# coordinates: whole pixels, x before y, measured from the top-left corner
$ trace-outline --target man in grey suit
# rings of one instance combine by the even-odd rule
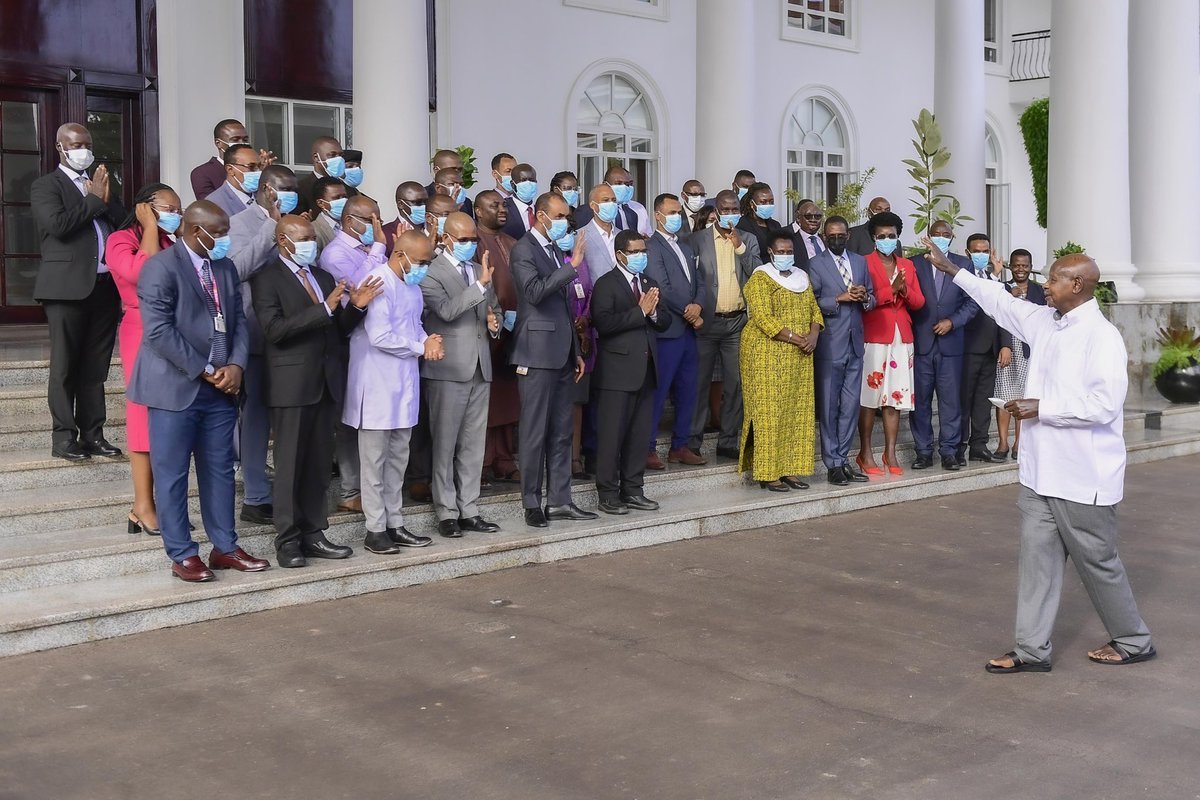
[[[723,384],[720,429],[716,451],[718,456],[737,459],[743,416],[739,354],[741,330],[747,322],[746,306],[741,294],[742,286],[756,268],[761,265],[757,241],[752,237],[740,237],[736,226],[740,218],[737,192],[723,189],[715,198],[718,219],[717,223],[692,235],[688,241],[697,258],[697,265],[706,290],[701,314],[702,326],[696,330],[698,355],[698,390],[689,446],[699,456],[706,421],[709,413],[709,393],[716,357],[720,354]]]
[[[439,533],[446,538],[460,538],[464,531],[497,532],[500,526],[481,518],[478,507],[492,375],[492,365],[489,338],[499,334],[499,319],[493,310],[498,304],[491,284],[492,270],[486,253],[480,265],[473,261],[479,243],[475,223],[467,213],[455,212],[447,217],[441,242],[443,250],[432,262],[427,276],[420,284],[425,306],[423,325],[425,333],[442,335],[445,358],[422,361],[423,391],[427,394],[432,440],[432,492]]]
[[[848,225],[844,217],[832,216],[825,220],[823,233],[826,249],[810,260],[808,271],[813,291],[825,320],[825,327],[818,339],[815,355],[815,377],[822,459],[828,471],[828,482],[840,486],[869,479],[850,462],[848,455],[858,424],[864,351],[863,313],[875,308],[875,294],[864,257],[847,249]]]
[[[584,254],[589,276],[593,284],[604,274],[616,266],[614,246],[616,236],[619,232],[614,223],[618,207],[613,189],[605,182],[591,189],[588,205],[592,212],[592,218],[578,230],[584,239]],[[576,212],[576,221],[578,224],[580,215]]]
[[[278,260],[275,238],[276,224],[287,207],[294,207],[298,181],[290,169],[281,165],[272,165],[264,169],[255,194],[255,202],[247,211],[232,218],[230,222],[230,255],[239,277],[249,339],[249,354],[244,377],[245,396],[239,422],[239,458],[242,470],[244,494],[240,520],[257,524],[273,524],[272,486],[265,470],[270,436],[270,415],[266,402],[264,343],[263,334],[251,304],[252,297],[250,279],[264,267]]]
[[[322,252],[341,230],[343,211],[348,201],[347,186],[342,180],[326,176],[316,181],[313,188],[316,214],[312,221],[319,246]],[[380,238],[380,243],[386,245]]]
[[[519,435],[519,463],[525,523],[532,527],[547,527],[549,519],[585,520],[597,518],[596,513],[584,511],[571,502],[570,486],[573,427],[573,385],[583,378],[585,364],[580,354],[566,288],[579,276],[575,268],[559,259],[556,241],[568,233],[570,207],[560,194],[544,193],[535,200],[535,225],[512,247],[510,265],[518,300],[510,363],[516,367],[520,398]],[[541,508],[543,479],[549,476],[546,511]]]
[[[262,167],[259,162],[259,153],[247,144],[234,144],[227,148],[223,155],[226,180],[205,198],[220,207],[231,219],[247,209],[253,204],[254,194],[260,183]]]

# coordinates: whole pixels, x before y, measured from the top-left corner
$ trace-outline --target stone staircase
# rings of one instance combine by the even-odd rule
[[[0,657],[250,612],[359,594],[511,567],[804,520],[852,510],[1015,483],[1015,464],[974,464],[955,474],[936,468],[837,489],[825,483],[820,465],[811,491],[769,494],[744,480],[731,461],[710,456],[710,465],[648,473],[646,494],[662,503],[661,511],[575,523],[554,523],[543,531],[524,527],[516,486],[502,484],[482,499],[483,514],[503,526],[499,534],[469,534],[462,540],[435,539],[434,546],[393,556],[373,556],[360,548],[364,531],[361,515],[337,514],[330,517],[329,539],[356,547],[355,557],[342,561],[317,561],[302,571],[274,569],[262,574],[219,573],[216,582],[192,585],[171,578],[159,538],[125,533],[125,520],[132,498],[126,461],[97,458],[79,465],[49,458],[49,418],[45,406],[46,363],[42,361],[0,361]],[[1131,464],[1200,452],[1200,409],[1130,402],[1125,424]],[[105,433],[113,443],[124,446],[124,410],[120,366],[114,361],[108,384],[110,419]],[[272,528],[244,525],[239,530],[242,546],[256,556],[271,556]],[[428,503],[407,508],[406,525],[415,532],[432,533],[436,522]],[[577,484],[574,499],[585,508],[596,506],[594,484]],[[910,460],[911,442],[902,426],[903,461]],[[193,489],[191,515],[200,522]]]

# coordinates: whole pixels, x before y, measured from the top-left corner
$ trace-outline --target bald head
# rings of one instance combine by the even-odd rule
[[[375,216],[379,216],[379,209],[377,204],[373,199],[361,194],[348,199],[343,211],[343,215],[349,215],[370,221]]]
[[[868,213],[870,216],[891,210],[890,202],[884,197],[878,196],[871,199],[868,205]]]
[[[229,217],[220,207],[207,200],[200,200],[194,202],[185,209],[181,225],[179,238],[194,252],[202,257],[208,257],[209,251],[214,247],[216,239],[229,234]]]
[[[284,216],[277,222],[275,230],[277,243],[285,236],[293,241],[299,241],[311,239],[316,240],[315,232],[312,223],[303,217],[289,214]]]
[[[59,126],[56,132],[56,142],[63,143],[70,136],[77,136],[81,135],[86,136],[90,139],[90,131],[84,126],[77,123],[66,123]]]
[[[457,210],[458,206],[454,199],[446,195],[438,194],[429,198],[427,205],[427,210],[429,214],[440,216],[446,216]]]
[[[396,240],[395,250],[407,258],[407,264],[427,264],[432,260],[433,252],[433,244],[428,237],[416,230],[403,232]]]
[[[476,235],[476,228],[475,223],[470,216],[462,212],[457,211],[448,215],[444,228],[445,234],[457,240],[468,238],[474,238]]]
[[[92,146],[92,136],[85,126],[75,123],[65,123],[58,128],[56,134],[56,148],[59,152],[60,162],[78,171],[77,167],[72,166],[67,157],[68,152],[74,150],[90,150]],[[91,165],[80,162],[81,167],[85,168]]]
[[[1047,305],[1053,307],[1061,314],[1066,314],[1092,299],[1100,279],[1100,270],[1094,260],[1085,253],[1073,253],[1056,260],[1051,266],[1044,288]]]
[[[432,161],[432,169],[435,174],[442,169],[451,168],[462,169],[462,158],[456,150],[440,149],[434,155]]]
[[[183,225],[203,225],[211,232],[216,233],[211,229],[220,223],[224,225],[227,231],[228,225],[228,215],[216,204],[206,200],[198,200],[189,205],[183,214]]]
[[[605,202],[615,202],[615,194],[611,186],[606,183],[595,186],[589,193],[589,203],[593,203],[597,204]]]

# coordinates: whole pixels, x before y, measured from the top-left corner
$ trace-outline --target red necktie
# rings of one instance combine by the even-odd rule
[[[532,206],[527,206],[526,213],[527,229],[531,230],[534,226],[535,222],[535,218],[534,213]]]
[[[640,289],[638,278],[636,276],[631,279],[631,285],[635,300],[640,302],[642,295]]]

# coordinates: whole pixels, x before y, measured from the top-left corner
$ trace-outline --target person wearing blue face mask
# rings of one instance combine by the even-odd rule
[[[467,214],[474,219],[474,210],[473,203],[468,196],[464,183],[461,157],[455,151],[441,150],[435,156],[435,166],[440,163],[442,167],[435,169],[433,182],[425,188],[429,195],[444,194],[454,199],[457,204],[457,210]]]
[[[424,230],[427,216],[427,205],[429,193],[418,181],[406,181],[398,185],[395,192],[395,200],[397,211],[396,219],[383,226],[387,255],[391,255],[395,238],[400,234],[410,230]]]
[[[565,289],[579,276],[576,268],[560,259],[556,241],[568,232],[570,208],[560,194],[546,193],[535,199],[535,225],[511,248],[510,265],[518,301],[510,362],[516,369],[520,398],[519,435],[519,462],[525,522],[530,527],[545,528],[552,519],[581,520],[597,518],[594,513],[581,510],[572,502],[570,489],[573,422],[573,384],[582,379],[585,370]],[[548,476],[545,510],[543,507],[543,480]]]
[[[342,228],[342,219],[345,206],[348,201],[346,184],[337,178],[324,177],[318,180],[314,187],[315,208],[320,211],[313,220],[314,228],[317,234],[320,247],[324,250]]]
[[[649,213],[643,204],[634,199],[635,186],[631,172],[618,164],[609,167],[604,176],[604,184],[613,191],[613,199],[617,205],[617,211],[610,221],[615,231],[628,230],[636,230],[647,238],[652,235],[655,228]],[[582,226],[587,224],[592,218],[593,208],[579,208],[575,216],[576,224]]]
[[[536,214],[533,205],[539,193],[536,170],[528,163],[515,164],[510,174],[512,193],[503,200],[507,214],[506,222],[503,231],[518,241],[534,225]]]
[[[579,207],[580,197],[579,181],[576,175],[569,171],[562,171],[557,173],[551,178],[550,190],[562,195],[572,209]]]
[[[745,169],[741,169],[736,173],[731,185],[736,194],[738,202],[741,203],[749,192],[751,186],[757,182],[756,176],[752,171]]]
[[[315,185],[317,180],[324,177],[332,177],[344,182],[346,173],[346,161],[341,145],[336,138],[328,136],[319,136],[312,142],[311,155],[312,172],[304,172],[299,177],[299,195],[295,213],[300,214],[313,209],[315,201]],[[353,197],[360,192],[347,184],[347,195]]]
[[[994,319],[985,313],[976,313],[965,325],[961,386],[961,433],[956,457],[960,465],[966,465],[967,459],[989,463],[1006,461],[1005,457],[994,454],[988,447],[991,430],[992,406],[989,399],[994,393],[1000,346],[999,330]],[[967,239],[966,248],[973,274],[982,279],[1003,282],[1003,265],[991,249],[990,239],[983,233],[973,233]]]
[[[261,175],[261,169],[256,151],[247,144],[234,144],[226,149],[223,155],[226,180],[205,198],[223,209],[231,218],[247,210],[253,203],[253,196],[258,187]]]
[[[915,407],[909,417],[916,455],[912,469],[926,469],[934,464],[933,397],[937,396],[938,428],[936,446],[944,470],[953,471],[960,469],[958,453],[962,434],[962,387],[965,328],[978,311],[976,303],[941,272],[934,269],[925,255],[917,255],[911,260],[925,301],[923,308],[913,310]],[[929,228],[930,239],[953,241],[953,230],[945,220],[935,220]],[[958,254],[948,253],[947,257],[961,268],[970,269],[970,259]]]
[[[656,281],[644,274],[649,260],[647,242],[637,231],[627,230],[617,234],[615,246],[617,266],[598,279],[593,286],[591,307],[592,321],[598,336],[596,364],[593,373],[593,390],[596,407],[596,484],[601,512],[622,516],[631,510],[657,511],[658,503],[645,497],[646,444],[652,434],[654,396],[658,383],[658,335],[670,327],[674,316],[660,301],[660,289]]]
[[[758,244],[760,256],[767,264],[768,254],[767,241],[773,233],[783,227],[773,217],[775,206],[773,191],[767,183],[753,183],[739,205],[741,216],[737,226],[743,233],[744,238],[755,238]],[[802,267],[808,262],[805,260]]]
[[[494,188],[504,200],[513,193],[513,180],[510,174],[518,162],[511,154],[504,152],[499,152],[491,160],[490,165],[492,177],[495,183]]]
[[[346,186],[350,188],[356,188],[360,186],[364,179],[364,171],[362,165],[363,156],[362,151],[348,149],[343,151],[343,156],[345,160],[345,172],[343,176],[343,180]]]
[[[457,205],[451,197],[443,194],[436,194],[431,196],[426,205],[427,208],[425,230],[434,246],[435,255],[441,251],[445,223],[450,214],[455,213],[457,209]]]

